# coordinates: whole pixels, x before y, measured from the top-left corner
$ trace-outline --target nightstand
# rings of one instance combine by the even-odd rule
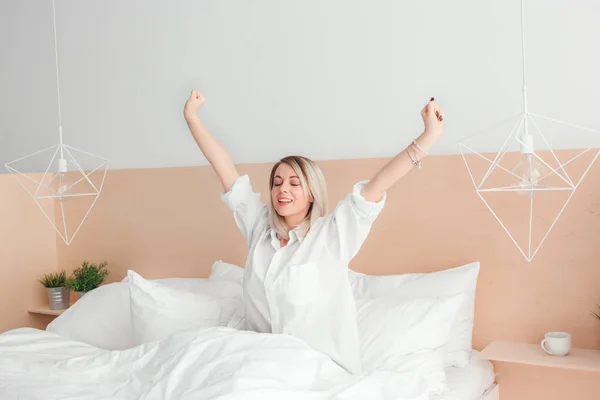
[[[32,307],[27,309],[27,312],[31,314],[38,314],[52,316],[58,316],[62,314],[67,309],[59,310],[51,310],[48,305],[43,305],[45,306]]]
[[[550,367],[585,371],[600,372],[600,350],[582,349],[572,348],[569,354],[565,356],[553,356],[546,353],[542,350],[539,344],[530,344],[526,343],[494,341],[481,351],[480,357],[491,361],[496,361]]]

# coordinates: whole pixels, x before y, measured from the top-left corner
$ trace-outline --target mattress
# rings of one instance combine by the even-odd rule
[[[434,396],[430,400],[479,400],[482,396],[494,383],[495,377],[493,367],[489,361],[481,359],[478,351],[473,349],[468,365],[463,368],[451,367],[446,368],[447,392],[442,396]]]

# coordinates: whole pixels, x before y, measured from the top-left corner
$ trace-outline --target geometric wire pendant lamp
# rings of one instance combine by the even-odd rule
[[[60,89],[55,2],[52,0],[57,92],[58,112],[58,124],[59,144],[44,149],[5,164],[7,169],[30,195],[66,245],[70,245],[94,206],[101,192],[108,168],[109,160],[64,144],[60,102]],[[41,162],[46,165],[45,170],[39,179],[20,171],[36,161]],[[59,219],[50,216],[59,215]]]
[[[519,115],[511,126],[499,152],[492,156],[486,156],[474,150],[468,141],[487,132],[471,135],[458,142],[462,157],[477,194],[527,261],[531,262],[540,249],[582,181],[600,154],[600,149],[592,147],[562,152],[560,156],[553,150],[544,132],[548,130],[572,138],[573,132],[587,134],[600,132],[593,129],[533,113],[528,110],[525,40],[525,27],[524,4],[521,0],[521,36],[523,71],[523,112]],[[547,217],[543,218],[535,211],[540,208],[547,211],[550,203],[556,207],[549,212]],[[475,177],[476,166],[482,172],[480,177]],[[579,169],[577,175],[571,168],[576,165]],[[471,153],[471,158],[467,159],[467,151]],[[514,145],[518,150],[510,152]],[[497,200],[494,207],[491,200]],[[543,151],[538,149],[544,147]]]

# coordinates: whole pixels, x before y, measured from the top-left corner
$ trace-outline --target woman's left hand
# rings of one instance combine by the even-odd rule
[[[431,99],[425,106],[421,111],[421,115],[423,119],[425,127],[424,134],[433,138],[437,140],[443,133],[443,125],[444,113],[442,109],[437,105],[434,98]]]

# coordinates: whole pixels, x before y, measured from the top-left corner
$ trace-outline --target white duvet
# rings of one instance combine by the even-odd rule
[[[125,350],[110,351],[67,339],[54,333],[28,328],[21,328],[0,335],[0,399],[71,399],[178,399],[239,399],[276,400],[312,399],[428,400],[430,392],[427,378],[416,372],[401,373],[382,371],[353,376],[326,357],[292,336],[263,334],[226,328],[205,328],[172,335],[162,340]]]

